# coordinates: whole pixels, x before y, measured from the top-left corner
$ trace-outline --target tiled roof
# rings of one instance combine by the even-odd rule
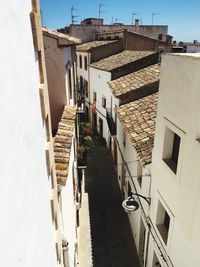
[[[156,82],[159,82],[160,69],[160,65],[159,64],[155,64],[130,74],[124,76],[109,82],[108,84],[113,93],[114,96],[117,97],[124,94],[132,91],[142,87],[147,86]]]
[[[93,48],[94,48],[106,45],[110,43],[117,42],[116,40],[112,41],[113,40],[107,40],[103,41],[94,41],[82,44],[76,46],[76,50],[79,51],[88,51],[92,49]]]
[[[90,66],[94,68],[101,69],[99,70],[111,71],[114,69],[127,64],[133,62],[150,55],[156,53],[152,51],[140,51],[126,50],[122,52],[111,56],[91,64]]]
[[[61,45],[68,44],[66,43],[74,44],[80,44],[81,42],[81,40],[77,38],[73,37],[69,35],[54,31],[50,29],[43,27],[42,30],[44,35],[55,38],[56,39],[59,41],[59,40],[63,40],[62,41]],[[64,41],[67,42],[67,43],[62,42]]]
[[[58,184],[63,185],[67,184],[66,183],[68,173],[68,169],[70,154],[71,147],[73,134],[75,122],[75,118],[76,110],[74,107],[65,106],[61,119],[59,123],[58,129],[57,133],[55,137],[54,148],[55,160],[57,179]]]
[[[155,126],[155,122],[157,106],[158,93],[150,95],[133,102],[126,104],[116,108],[117,115],[121,123],[124,130],[129,137],[131,142],[137,153],[140,161],[143,166],[151,162],[153,145],[154,141]]]

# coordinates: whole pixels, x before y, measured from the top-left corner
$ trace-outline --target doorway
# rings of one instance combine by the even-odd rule
[[[146,231],[144,223],[142,217],[140,217],[140,229],[139,244],[139,258],[142,266],[144,266],[144,262],[145,262],[144,258],[145,256],[145,241]]]
[[[103,121],[100,117],[99,119],[99,134],[102,139],[103,137]]]

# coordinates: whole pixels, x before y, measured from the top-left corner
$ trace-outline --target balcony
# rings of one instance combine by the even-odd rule
[[[109,129],[111,135],[116,135],[116,125],[114,121],[112,116],[111,109],[106,109],[106,116],[107,122]]]
[[[77,89],[76,94],[77,109],[77,113],[85,113],[85,96],[83,88],[79,85],[81,84],[77,84],[76,89]]]

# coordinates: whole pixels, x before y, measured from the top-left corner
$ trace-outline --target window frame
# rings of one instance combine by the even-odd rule
[[[161,240],[164,246],[168,249],[170,246],[172,235],[174,223],[174,216],[169,208],[161,196],[159,192],[157,192],[158,194],[157,200],[157,204],[155,218],[155,227],[158,234],[161,238]],[[167,230],[166,221],[166,214],[167,214],[170,220],[169,221],[168,228]],[[162,210],[166,211],[163,217],[163,212]],[[167,235],[166,233],[167,231]]]
[[[88,62],[87,57],[88,56],[84,56],[84,68],[87,72],[88,67],[88,63],[86,62]]]
[[[82,55],[79,55],[79,66],[82,70]]]
[[[176,125],[170,121],[165,117],[164,118],[164,125],[162,149],[162,153],[161,158],[164,167],[165,165],[166,170],[170,170],[174,177],[179,177],[180,172],[183,160],[184,154],[185,141],[186,133]],[[172,163],[172,159],[171,161],[173,147],[174,137],[175,133],[178,137],[179,135],[180,141],[178,155],[177,165],[175,165],[175,169],[170,163]]]
[[[106,97],[102,96],[102,107],[106,109]]]

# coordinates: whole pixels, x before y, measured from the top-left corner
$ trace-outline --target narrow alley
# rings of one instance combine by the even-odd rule
[[[88,157],[88,167],[86,173],[85,188],[89,198],[89,206],[91,229],[92,246],[93,266],[96,267],[138,267],[140,266],[133,239],[128,217],[121,205],[122,200],[120,190],[117,181],[116,173],[115,172],[111,155],[107,148],[100,141],[96,141],[94,149]]]

